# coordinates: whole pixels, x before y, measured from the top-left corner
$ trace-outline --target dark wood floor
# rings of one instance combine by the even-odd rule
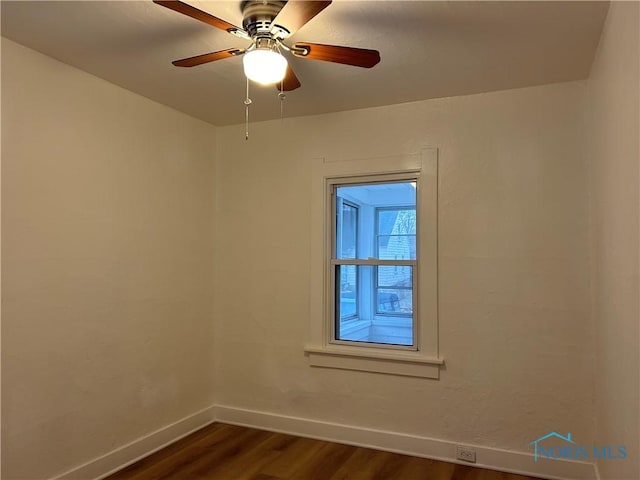
[[[231,480],[456,480],[537,480],[529,477],[380,451],[219,423],[214,423],[136,463],[108,477],[107,480],[160,480],[164,479]]]

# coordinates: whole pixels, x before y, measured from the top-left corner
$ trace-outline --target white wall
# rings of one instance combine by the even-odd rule
[[[244,141],[243,126],[218,128],[218,229],[216,337],[216,390],[221,405],[529,452],[528,442],[554,429],[587,443],[593,441],[592,392],[593,340],[589,320],[588,181],[584,145],[584,84],[571,83],[436,100],[318,116],[252,124],[250,141]],[[427,145],[440,147],[439,240],[440,278],[440,351],[447,364],[439,381],[358,372],[310,368],[302,352],[309,328],[309,213],[312,157],[336,160],[413,153]]]
[[[214,213],[215,128],[3,39],[2,55],[2,479],[47,478],[111,450],[212,404],[212,360]]]
[[[639,94],[639,21],[640,11],[638,2],[615,2],[611,5],[589,81],[591,173],[591,210],[593,238],[593,313],[596,330],[596,362],[595,366],[596,394],[596,434],[599,444],[627,445],[628,458],[624,461],[600,461],[598,467],[603,479],[640,479],[639,432],[640,427],[639,364],[639,254],[638,218],[639,214]]]

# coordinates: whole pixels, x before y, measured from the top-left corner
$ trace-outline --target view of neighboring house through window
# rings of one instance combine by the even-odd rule
[[[391,346],[415,349],[415,336],[414,299],[416,262],[416,181],[395,181],[395,182],[335,185],[333,208],[335,219],[332,252],[333,283],[335,289],[333,343],[359,343]]]

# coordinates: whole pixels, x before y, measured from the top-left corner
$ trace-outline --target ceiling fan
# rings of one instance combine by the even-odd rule
[[[275,84],[280,90],[291,91],[301,86],[300,82],[282,54],[282,49],[296,57],[344,64],[367,68],[375,66],[380,60],[380,53],[375,50],[303,42],[299,42],[289,45],[284,41],[292,35],[333,2],[329,1],[291,0],[287,1],[267,0],[246,0],[241,2],[241,9],[243,16],[242,29],[183,2],[175,0],[153,0],[155,3],[213,26],[243,39],[250,40],[251,44],[246,48],[232,48],[172,61],[173,65],[180,67],[191,67],[223,59],[242,55],[245,74],[248,78],[262,84]]]

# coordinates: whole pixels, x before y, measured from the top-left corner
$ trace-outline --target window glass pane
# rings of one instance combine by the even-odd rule
[[[339,305],[339,318],[343,319],[357,316],[357,305],[356,301],[357,289],[357,266],[353,265],[344,265],[339,267],[339,275],[340,283],[338,291]]]
[[[377,240],[378,258],[384,260],[416,260],[416,235],[380,235]]]
[[[378,210],[378,234],[382,235],[403,234],[416,234],[416,221],[415,198],[413,208],[409,209],[394,209],[386,208]]]
[[[412,267],[337,265],[335,269],[336,289],[335,318],[335,340],[344,341],[408,346],[413,345],[413,303],[411,283]],[[399,286],[395,287],[376,287],[376,275],[385,276]],[[395,275],[396,280],[391,279],[388,275]],[[394,273],[396,267],[400,270]],[[383,269],[382,273],[377,269]]]
[[[401,209],[385,208],[377,210],[377,230],[376,234],[377,238],[377,258],[388,260],[411,260],[416,258],[416,221],[415,198],[413,208],[403,208]]]
[[[335,207],[336,235],[334,239],[335,258],[344,259],[358,258],[363,259],[371,258],[412,260],[416,258],[416,182],[407,181],[337,186],[335,190]]]
[[[336,218],[337,223],[336,228],[337,241],[336,250],[337,258],[348,259],[356,259],[357,244],[358,207],[345,202],[342,198],[338,197],[338,210]]]
[[[413,314],[413,289],[402,289],[380,288],[377,291],[377,305],[378,313],[382,314],[405,315]]]
[[[377,286],[380,287],[403,288],[412,288],[412,266],[377,266]]]

